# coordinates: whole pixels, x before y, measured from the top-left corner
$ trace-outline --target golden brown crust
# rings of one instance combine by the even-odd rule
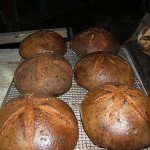
[[[60,100],[53,97],[45,98],[41,97],[39,98],[33,97],[27,96],[29,97],[24,97],[13,100],[8,104],[4,106],[0,109],[0,141],[1,149],[9,149],[14,150],[18,149],[27,150],[37,150],[41,149],[46,150],[52,149],[50,150],[73,150],[77,143],[78,137],[79,136],[77,120],[71,108],[64,102]]]
[[[119,87],[111,85],[103,85],[96,90],[91,92],[86,96],[81,105],[81,116],[84,128],[86,132],[90,138],[94,143],[100,147],[103,147],[108,149],[117,150],[135,150],[145,148],[150,146],[150,98],[146,95],[140,91],[136,89],[131,89],[126,86],[119,86]]]
[[[67,45],[65,40],[62,36],[55,32],[47,30],[41,30],[33,33],[28,36],[22,41],[20,45],[19,50],[20,55],[24,58],[27,58],[33,56],[35,54],[39,53],[50,52],[58,54],[63,55],[66,53],[67,49]]]
[[[89,54],[79,60],[75,66],[74,71],[74,76],[77,83],[81,86],[89,90],[90,90],[94,89],[103,84],[109,83],[117,85],[120,84],[125,84],[129,86],[133,86],[135,80],[134,79],[134,75],[133,71],[131,67],[126,61],[119,57],[113,55],[106,52],[95,52],[90,54]]]
[[[86,30],[84,30],[75,35],[70,42],[70,45],[69,45],[73,52],[74,52],[79,56],[81,57],[92,52],[99,51],[107,51],[113,54],[118,54],[120,47],[120,45],[116,38],[109,32],[106,30],[102,28],[90,28]]]
[[[39,54],[35,55],[32,57],[27,59],[22,63],[19,65],[15,72],[13,80],[15,84],[17,89],[23,94],[27,94],[44,95],[60,95],[68,91],[72,85],[72,80],[73,72],[71,66],[71,65],[68,60],[59,55],[48,53],[42,53],[44,54]]]

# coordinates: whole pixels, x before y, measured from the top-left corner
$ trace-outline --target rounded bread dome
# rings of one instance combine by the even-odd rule
[[[0,149],[5,150],[11,149],[12,150],[40,150],[38,149],[45,150],[73,150],[76,146],[79,134],[77,120],[71,108],[64,102],[54,97],[37,97],[28,96],[24,97],[20,97],[12,100],[1,108],[0,109]]]
[[[34,54],[48,52],[52,52],[57,54],[64,55],[67,51],[67,44],[65,40],[61,35],[56,32],[48,30],[39,30],[29,35],[24,39],[23,40],[20,44],[19,49],[19,53],[23,58],[27,58],[33,56]]]
[[[71,65],[68,60],[61,56],[53,53],[42,53],[40,54],[34,55],[34,56],[24,60],[17,68],[14,74],[14,78],[13,80],[17,89],[23,94],[45,95],[50,96],[48,95],[52,95],[56,96],[61,95],[68,91],[71,87],[72,85],[72,81],[73,73]]]
[[[120,44],[116,38],[115,39],[114,35],[105,29],[101,28],[90,28],[85,30],[84,30],[74,35],[74,36],[71,40],[69,45],[72,51],[76,53],[78,56],[82,57],[86,55],[87,54],[97,51],[106,51],[116,55],[118,54],[120,48]]]
[[[74,77],[76,82],[81,86],[89,90],[92,90],[100,86],[100,85],[110,83],[115,85],[124,84],[129,86],[133,86],[134,84],[135,79],[134,78],[134,74],[132,68],[129,63],[128,63],[123,59],[121,57],[110,54],[106,52],[93,52],[81,58],[76,64],[74,70]]]
[[[89,93],[82,102],[81,107],[81,115],[83,126],[87,134],[91,140],[97,145],[102,148],[114,150],[136,150],[146,148],[150,146],[150,99],[147,95],[140,91],[136,89],[129,88],[123,85],[118,86],[110,85],[103,85],[96,90]]]

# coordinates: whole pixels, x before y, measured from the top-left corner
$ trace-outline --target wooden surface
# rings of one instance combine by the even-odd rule
[[[8,89],[8,87],[9,87],[14,75],[14,71],[15,71],[20,62],[21,57],[20,56],[18,52],[18,49],[0,49],[0,107],[2,103]]]
[[[26,31],[16,32],[2,33],[0,35],[0,44],[15,43],[20,42],[26,37],[30,34],[38,30],[33,30],[31,31]],[[67,29],[65,28],[57,28],[53,29],[46,29],[49,30],[54,31],[58,33],[64,37],[65,38],[67,38],[68,34],[67,36]]]

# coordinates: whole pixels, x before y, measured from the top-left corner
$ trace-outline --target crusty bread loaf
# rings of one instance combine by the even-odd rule
[[[34,55],[34,56],[24,60],[17,68],[14,75],[14,79],[13,80],[17,89],[23,94],[31,94],[29,93],[36,95],[48,95],[46,96],[52,95],[57,96],[63,94],[69,90],[72,85],[72,81],[73,73],[71,66],[71,65],[68,60],[61,56],[53,53],[42,53],[40,54]]]
[[[143,28],[138,34],[137,37],[137,44],[140,50],[145,53],[145,54],[150,55],[150,26],[148,27]]]
[[[121,86],[105,85],[100,87],[96,90],[89,93],[82,102],[81,107],[81,115],[83,126],[90,139],[97,145],[102,148],[114,150],[137,150],[149,147],[150,145],[150,97],[138,90],[137,89],[129,88],[126,86]]]
[[[20,97],[13,100],[9,101],[9,103],[4,106],[0,109],[0,149],[3,150],[73,150],[76,146],[79,134],[77,120],[71,108],[66,103],[61,100],[57,99],[54,97],[45,98],[47,97],[36,97],[28,96],[26,97]]]
[[[99,51],[105,51],[109,52],[113,54],[118,54],[120,47],[120,45],[117,39],[109,32],[105,29],[101,28],[91,28],[84,30],[80,32],[75,35],[74,36],[70,42],[70,45],[69,45],[73,52],[75,52],[78,56],[82,57],[92,52]]]
[[[84,57],[81,58],[76,64],[74,69],[74,73],[75,81],[81,86],[89,90],[92,90],[103,84],[105,84],[110,83],[115,85],[124,84],[129,86],[133,86],[135,80],[134,78],[134,74],[131,66],[125,60],[118,56],[115,56],[106,52],[96,52],[89,54]]]
[[[27,58],[33,56],[34,54],[46,52],[52,52],[57,54],[64,55],[66,53],[67,49],[67,45],[65,40],[61,35],[56,32],[48,30],[40,30],[31,34],[24,39],[20,44],[19,51],[20,55],[24,58]]]

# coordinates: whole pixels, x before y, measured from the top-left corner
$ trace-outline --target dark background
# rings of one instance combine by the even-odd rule
[[[113,33],[118,39],[122,43],[132,34],[137,27],[139,23],[145,12],[150,12],[150,0],[0,0],[0,33],[7,32],[19,31],[50,28],[64,27],[68,28],[72,26],[74,34],[86,28],[93,27],[103,27],[107,29]]]

